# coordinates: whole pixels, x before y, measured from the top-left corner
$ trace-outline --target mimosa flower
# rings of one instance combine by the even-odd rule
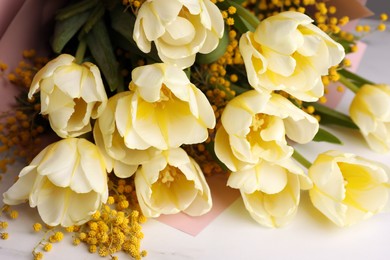
[[[192,0],[188,1],[174,0],[148,0],[140,7],[134,27],[133,38],[141,50],[146,53],[150,52],[151,48],[151,42],[154,42],[161,60],[165,63],[174,64],[181,68],[189,67],[194,63],[196,54],[199,53],[207,54],[214,50],[217,46],[224,30],[224,22],[220,11],[217,6],[209,0]]]
[[[270,161],[277,161],[290,157],[293,152],[293,148],[287,144],[286,135],[292,140],[299,143],[306,143],[312,140],[319,128],[318,121],[313,117],[298,108],[285,98],[277,94],[260,93],[254,90],[252,90],[238,96],[231,100],[226,106],[221,118],[222,125],[217,131],[215,142],[215,152],[219,159],[232,171],[240,170],[249,164],[257,164],[261,158]]]
[[[361,132],[371,149],[377,152],[384,153],[390,151],[390,86],[386,85],[363,85],[356,94],[350,105],[350,115],[352,120],[359,128]]]
[[[282,90],[301,100],[308,101],[315,101],[324,94],[324,87],[321,78],[322,75],[327,75],[329,68],[340,63],[345,55],[344,48],[316,26],[312,24],[313,20],[304,14],[298,12],[288,11],[267,18],[261,21],[254,33],[248,32],[242,35],[239,45],[240,51],[244,60],[246,70],[249,83],[254,88],[259,91],[265,91]]]
[[[348,226],[356,223],[361,220],[366,219],[377,213],[389,208],[390,182],[390,170],[385,166],[379,163],[347,153],[343,153],[338,151],[329,151],[319,155],[312,165],[309,170],[309,176],[312,180],[314,185],[310,192],[310,198],[315,207],[338,226]]]
[[[143,214],[147,217],[157,217],[161,214],[174,214],[181,211],[192,216],[198,216],[206,213],[211,209],[212,201],[210,191],[202,172],[199,166],[193,159],[189,157],[183,149],[179,148],[176,148],[164,151],[142,165],[137,171],[135,177],[135,182],[137,197]]]
[[[57,135],[63,138],[70,137],[75,137],[85,133],[91,131],[90,119],[99,117],[106,105],[107,97],[98,67],[90,62],[86,62],[81,65],[77,64],[73,56],[66,54],[62,54],[46,64],[35,76],[31,85],[28,96],[30,100],[35,92],[40,91],[41,105],[41,113],[48,116],[51,127],[55,131]]]
[[[90,142],[84,139],[68,138],[52,144],[48,146],[37,155],[29,165],[21,170],[18,181],[7,191],[3,195],[3,202],[10,205],[15,205],[26,202],[28,200],[31,207],[37,207],[39,214],[44,222],[51,226],[55,226],[60,225],[65,227],[82,224],[90,220],[92,216],[108,198],[107,175],[105,161],[96,146]]]
[[[289,158],[277,163],[271,163],[264,160],[260,161],[255,165],[242,171],[232,172],[228,180],[228,186],[235,188],[240,190],[245,206],[252,218],[262,225],[269,227],[280,227],[285,225],[291,221],[297,211],[300,199],[300,189],[310,189],[312,184],[309,178],[305,175],[300,167]]]

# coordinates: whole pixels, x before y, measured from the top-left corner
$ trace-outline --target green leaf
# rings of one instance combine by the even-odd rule
[[[90,14],[90,15],[88,18],[88,20],[83,27],[83,31],[84,33],[88,33],[93,27],[96,23],[98,21],[102,18],[105,12],[105,9],[102,3],[100,3],[96,5],[96,6]]]
[[[55,18],[60,21],[65,20],[76,15],[84,12],[94,7],[98,2],[98,0],[83,0],[85,1],[80,1],[73,4],[69,5],[64,8],[60,9],[57,13]]]
[[[124,49],[145,57],[147,57],[156,62],[162,62],[154,49],[149,53],[143,53],[137,46],[133,38],[133,34],[135,19],[135,17],[128,12],[123,11],[123,7],[117,7],[110,11],[111,23],[111,28],[120,35],[115,34],[115,41],[119,42],[121,47]]]
[[[330,124],[337,125],[354,129],[358,129],[358,128],[353,122],[349,116],[340,112],[325,106],[318,103],[310,103],[315,109],[315,114],[316,114],[320,115],[321,119],[320,123],[325,125],[326,124]]]
[[[123,8],[117,7],[110,11],[111,23],[112,28],[119,33],[125,37],[129,42],[134,42],[135,45],[135,43],[133,39],[133,33],[135,21],[136,20],[134,16],[127,12],[123,11]]]
[[[208,64],[212,63],[216,61],[221,57],[223,56],[226,51],[227,47],[229,43],[228,29],[226,28],[225,28],[223,36],[220,40],[218,45],[216,49],[213,51],[207,54],[197,54],[196,58],[196,62],[200,64]]]
[[[117,62],[105,23],[100,19],[86,36],[87,44],[91,53],[106,79],[110,89],[112,91],[118,90],[119,91],[123,89],[124,80],[120,73],[119,68],[118,62]]]
[[[342,144],[341,140],[336,137],[336,136],[331,133],[327,131],[320,127],[317,133],[313,139],[313,141],[320,142],[327,142],[337,144]]]
[[[87,21],[89,14],[89,12],[84,12],[64,20],[57,21],[54,32],[53,40],[51,44],[52,49],[56,53],[61,53],[64,47],[77,32],[83,25]]]

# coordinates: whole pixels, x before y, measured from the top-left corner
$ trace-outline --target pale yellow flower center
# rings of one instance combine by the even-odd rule
[[[251,128],[251,132],[257,132],[261,130],[262,128],[266,128],[268,123],[268,116],[263,114],[255,114],[252,119],[252,123],[250,127]]]
[[[171,166],[167,165],[162,171],[160,171],[158,182],[161,184],[165,184],[168,187],[170,187],[171,183],[172,183],[176,180],[174,179],[180,177],[177,175],[182,175],[182,173],[178,168]]]

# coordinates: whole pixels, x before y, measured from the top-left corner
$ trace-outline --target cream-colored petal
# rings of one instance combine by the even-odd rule
[[[167,44],[173,46],[180,46],[188,44],[194,39],[196,32],[195,28],[194,27],[191,23],[191,22],[186,19],[182,17],[175,17],[177,18],[172,21],[165,27],[166,31],[162,36],[163,37],[159,38]]]
[[[24,171],[24,175],[17,180],[4,194],[3,192],[3,201],[5,204],[12,205],[17,205],[26,202],[28,199],[33,187],[33,183],[34,183],[37,176],[36,166],[25,166],[22,171]]]
[[[276,52],[269,48],[265,46],[262,46],[262,53],[267,60],[268,62],[268,69],[273,71],[283,76],[287,77],[291,75],[295,70],[296,64],[296,60],[294,59],[289,55],[283,54]]]
[[[214,149],[214,150],[219,160],[223,163],[232,171],[238,171],[243,169],[248,166],[248,164],[239,160],[233,153],[231,147],[228,135],[223,127],[218,128],[215,138]]]
[[[196,197],[188,207],[184,210],[183,211],[187,214],[191,216],[199,216],[207,213],[211,210],[212,206],[212,199],[210,189],[202,172],[198,164],[191,158],[191,163],[195,168],[196,174],[197,172],[197,177],[200,181],[202,187],[198,192],[197,196]]]
[[[132,79],[137,88],[136,90],[143,99],[148,102],[157,102],[160,98],[160,90],[162,86],[165,69],[165,64],[156,63],[156,64],[147,65],[135,68],[132,72]]]
[[[204,8],[207,9],[208,16],[210,17],[210,22],[212,27],[211,30],[215,33],[217,37],[221,38],[223,34],[224,30],[224,22],[219,8],[209,0],[202,1],[203,5],[204,3]],[[202,19],[202,24],[206,24],[205,23]],[[206,28],[210,30],[207,26]]]
[[[163,24],[168,24],[174,20],[178,15],[184,4],[183,1],[173,0],[166,0],[164,1],[153,1],[149,8],[154,8],[151,10],[155,11],[158,15],[159,21],[160,19]]]
[[[264,193],[263,193],[259,191],[253,192],[255,193],[248,194],[242,191],[240,191],[245,207],[250,214],[253,219],[260,224],[267,227],[276,227],[275,222],[273,218],[267,213],[264,207],[264,197],[265,197]]]
[[[283,54],[290,55],[298,49],[303,43],[303,36],[297,29],[300,24],[307,24],[311,22],[311,18],[303,14],[296,12],[290,12],[286,15],[282,14],[279,16],[272,16],[260,22],[254,33],[254,39],[259,43],[273,49],[278,52]]]
[[[56,186],[65,187],[69,186],[71,182],[72,177],[72,173],[76,172],[80,170],[78,166],[79,155],[77,153],[77,139],[73,138],[64,139],[56,143],[48,150],[37,169],[38,174],[48,177]]]
[[[92,216],[99,208],[103,202],[101,196],[97,193],[93,192],[85,193],[76,193],[72,192],[69,199],[71,202],[66,210],[66,214],[62,220],[60,224],[61,226],[66,227],[77,225],[81,225],[85,223],[90,220]]]
[[[311,201],[316,208],[323,213],[323,214],[337,225],[340,226],[345,226],[345,215],[347,210],[347,206],[334,199],[323,193],[315,187],[314,188],[309,190],[310,197]]]
[[[105,162],[103,157],[99,151],[96,145],[84,139],[78,139],[78,151],[80,155],[80,165],[83,171],[83,175],[84,175],[87,182],[96,193],[102,193],[107,187],[107,178],[106,167]],[[81,183],[82,181],[77,180],[78,176],[74,175],[74,178],[70,187],[77,192],[87,193],[86,192],[90,191],[86,189],[87,185],[86,183],[83,188],[82,191],[74,189],[76,183],[81,182],[76,186],[82,187]]]
[[[154,41],[155,40],[162,35],[165,31],[165,29],[158,15],[155,11],[153,7],[154,3],[152,2],[147,2],[141,6],[143,7],[139,9],[138,14],[140,21],[141,19],[142,30],[145,34],[146,38],[150,41]]]
[[[128,178],[132,176],[136,171],[137,170],[139,165],[132,165],[126,164],[120,161],[116,160],[115,162],[114,160],[114,167],[113,165],[115,175],[120,178]]]
[[[72,64],[75,58],[72,56],[68,54],[62,54],[57,57],[49,62],[42,68],[37,72],[32,81],[32,82],[29,93],[28,94],[28,98],[31,99],[33,95],[33,94],[37,92],[39,88],[39,84],[41,80],[51,76],[56,69],[61,66]]]

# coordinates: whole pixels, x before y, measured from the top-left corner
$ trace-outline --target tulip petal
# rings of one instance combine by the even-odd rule
[[[100,204],[97,198],[97,194],[93,192],[84,194],[77,194],[73,192],[68,188],[61,188],[54,186],[51,182],[46,182],[39,193],[37,207],[42,220],[49,225],[54,226],[60,225],[66,227],[87,222],[90,217]]]
[[[197,179],[200,181],[201,185],[197,196],[188,207],[184,210],[183,211],[187,214],[191,216],[199,216],[204,214],[210,211],[212,207],[212,201],[210,189],[202,172],[198,164],[192,159],[191,160],[191,164],[195,167],[195,171],[197,174]]]
[[[15,184],[10,187],[4,194],[3,192],[3,201],[5,204],[12,205],[17,205],[23,203],[27,201],[31,192],[32,192],[33,186],[32,184],[34,183],[37,176],[36,166],[25,166],[22,171],[24,172],[23,176],[18,179]]]
[[[272,216],[269,215],[266,211],[264,207],[264,200],[265,194],[259,191],[256,191],[252,193],[248,194],[242,191],[241,192],[241,196],[243,200],[245,207],[250,214],[253,219],[260,224],[267,227],[276,227],[276,225],[275,221]]]
[[[32,81],[32,83],[28,94],[28,98],[31,99],[33,95],[39,88],[39,84],[41,80],[49,77],[52,76],[53,72],[60,66],[62,66],[72,64],[75,58],[72,56],[68,54],[61,54],[56,58],[47,63],[42,69],[37,72]]]
[[[238,171],[244,169],[246,165],[248,164],[241,161],[233,154],[229,140],[229,136],[228,135],[223,127],[219,127],[217,131],[215,138],[215,143],[214,150],[219,160],[223,162],[231,171]]]
[[[37,169],[38,174],[46,176],[57,186],[62,187],[66,187],[70,185],[72,177],[72,173],[79,170],[77,159],[78,161],[78,154],[74,152],[77,151],[76,139],[64,139],[56,143],[48,150]]]
[[[182,2],[184,1],[170,0],[166,0],[164,1],[153,1],[152,5],[154,10],[163,24],[167,24],[174,20],[179,14],[180,11],[185,3]]]
[[[163,83],[164,73],[165,69],[163,65],[159,64],[153,64],[135,68],[132,72],[132,78],[134,83],[137,87],[139,94],[145,101],[150,102],[157,102],[160,98],[160,91]]]
[[[86,188],[90,187],[97,193],[102,193],[107,187],[107,181],[106,166],[104,163],[104,159],[95,145],[84,139],[78,139],[78,150],[80,158],[80,165],[82,170],[82,174],[74,175],[72,182],[70,186],[73,190],[79,193],[85,193],[91,191]],[[84,181],[85,185],[81,185]],[[78,188],[76,191],[76,186]]]

